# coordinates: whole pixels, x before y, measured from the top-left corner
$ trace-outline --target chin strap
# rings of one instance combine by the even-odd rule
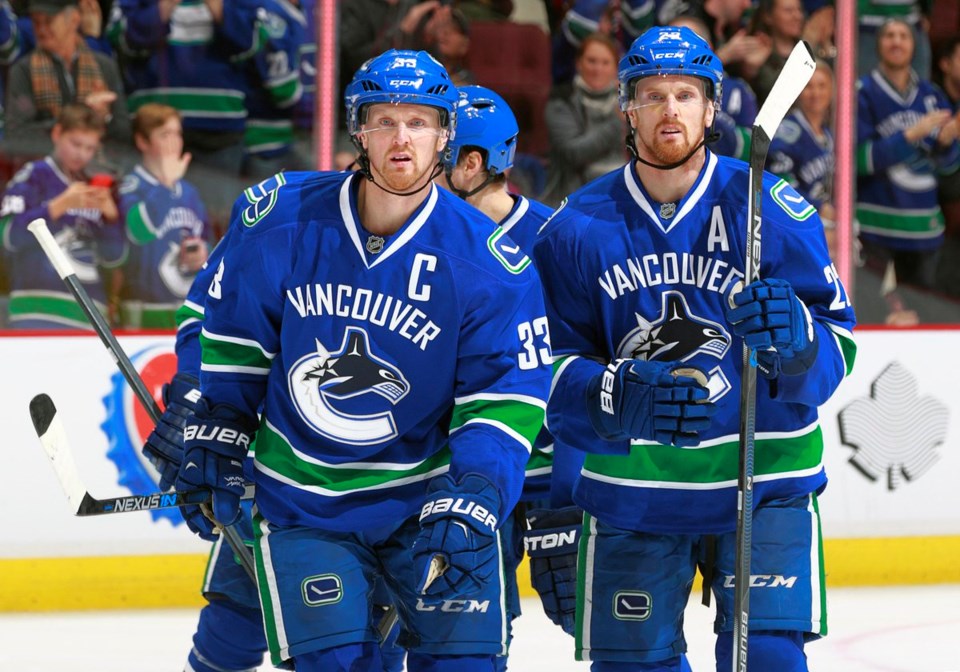
[[[479,185],[473,189],[468,191],[460,188],[455,185],[452,179],[452,169],[448,167],[445,171],[445,176],[450,189],[459,197],[464,200],[465,200],[481,191],[495,179],[496,175],[488,171],[485,180]]]
[[[712,126],[708,129],[700,143],[695,147],[683,158],[675,162],[668,164],[654,164],[640,157],[635,145],[634,130],[632,126],[630,126],[627,133],[625,141],[628,149],[635,160],[647,166],[661,170],[672,170],[684,164],[698,152],[703,146],[716,142],[721,136]]]
[[[438,160],[434,167],[431,175],[425,183],[420,187],[408,192],[399,192],[393,191],[376,182],[374,177],[370,168],[370,162],[365,150],[362,145],[355,136],[351,136],[351,140],[358,151],[358,155],[354,163],[365,177],[378,188],[392,195],[401,196],[411,196],[416,194],[430,186],[433,182],[443,171],[443,167],[442,162]]]

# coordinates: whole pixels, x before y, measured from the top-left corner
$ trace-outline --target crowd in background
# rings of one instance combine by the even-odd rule
[[[41,215],[81,271],[77,273],[117,328],[172,328],[173,312],[229,220],[232,199],[279,171],[314,168],[315,18],[312,0],[0,0],[0,83],[3,103],[0,175],[3,197],[0,213],[0,326],[11,328],[83,327],[83,318],[23,227]],[[581,185],[620,166],[628,159],[617,87],[618,61],[630,42],[651,25],[684,25],[710,41],[726,70],[711,148],[717,153],[747,158],[753,120],[797,40],[807,40],[818,59],[816,74],[772,143],[767,168],[791,183],[820,213],[834,246],[834,114],[835,10],[830,0],[350,0],[339,3],[339,72],[352,73],[367,59],[389,48],[426,49],[444,64],[456,84],[482,84],[501,93],[520,122],[520,151],[509,180],[514,190],[554,207]],[[858,0],[858,118],[840,121],[854,126],[857,146],[855,303],[861,323],[906,324],[960,322],[960,2]],[[355,154],[339,119],[336,168],[350,169]]]

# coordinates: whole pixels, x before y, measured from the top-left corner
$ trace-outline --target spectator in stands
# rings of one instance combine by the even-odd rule
[[[405,48],[422,49],[427,47],[418,34],[424,30],[427,22],[432,17],[441,18],[445,14],[449,14],[451,8],[442,4],[439,0],[353,0],[340,4],[339,44],[340,48],[340,72],[353,73],[369,59],[391,48]],[[341,81],[340,86],[341,93],[348,82]]]
[[[295,107],[303,92],[300,76],[300,51],[306,37],[307,18],[293,5],[285,0],[258,0],[263,10],[261,15],[264,25],[269,26],[268,37],[263,47],[248,63],[247,115],[244,137],[245,154],[242,174],[249,182],[260,182],[283,170],[306,170],[311,164],[302,161],[294,149],[294,119]]]
[[[11,287],[9,306],[9,326],[19,329],[90,329],[87,320],[27,227],[35,218],[43,218],[59,244],[71,259],[78,280],[82,283],[101,312],[107,313],[107,291],[102,280],[100,267],[113,268],[123,263],[126,250],[121,226],[117,226],[119,212],[108,184],[111,178],[92,179],[88,171],[106,130],[106,123],[101,113],[86,105],[67,102],[61,109],[51,131],[53,149],[50,155],[23,167],[7,186],[0,209],[0,234],[7,256]]]
[[[857,59],[859,76],[869,75],[878,65],[878,49],[879,29],[887,21],[894,18],[902,20],[910,28],[915,46],[913,52],[912,67],[922,79],[929,79],[931,75],[931,49],[929,35],[929,21],[925,11],[929,4],[928,0],[857,0],[858,32]]]
[[[945,220],[945,238],[937,280],[937,288],[954,296],[960,296],[960,169],[950,174],[941,176],[939,183],[939,199]],[[941,77],[942,87],[951,105],[954,114],[960,113],[960,35],[955,35],[942,45],[939,51],[938,66]]]
[[[784,119],[770,145],[767,169],[787,181],[812,205],[817,209],[823,222],[831,258],[835,258],[836,248],[835,212],[832,202],[832,190],[835,160],[833,135],[829,127],[834,83],[833,73],[826,61],[818,60],[815,72],[799,98],[793,111]]]
[[[459,9],[454,9],[448,13],[445,13],[442,19],[433,25],[432,47],[430,51],[445,68],[449,74],[453,82],[457,87],[474,84],[474,74],[467,69],[466,61],[470,46],[469,26],[466,17]]]
[[[508,20],[513,12],[514,6],[513,0],[453,0],[453,4],[462,11],[467,20],[472,21],[489,21]]]
[[[753,72],[744,71],[744,75],[757,97],[758,104],[762,105],[765,100],[791,52],[803,35],[804,23],[805,18],[801,0],[761,0],[758,11],[753,16],[750,26],[750,32],[770,36],[769,48],[765,53],[766,57],[757,69]]]
[[[552,67],[554,85],[571,81],[575,73],[574,63],[583,38],[597,32],[610,35],[626,49],[632,41],[653,24],[655,4],[646,0],[574,0],[560,21],[558,29],[552,32]]]
[[[120,190],[120,213],[128,241],[132,244],[127,262],[123,270],[125,299],[122,305],[122,325],[129,328],[172,329],[176,327],[174,313],[183,302],[196,274],[206,260],[211,232],[205,207],[196,188],[183,179],[192,158],[191,153],[184,153],[180,115],[174,107],[149,102],[139,108],[133,119],[134,142],[142,160],[123,180]]]
[[[94,110],[107,124],[107,138],[122,146],[129,143],[130,128],[122,84],[117,66],[113,59],[89,48],[79,32],[81,17],[76,0],[30,0],[28,7],[37,47],[10,67],[6,97],[6,151],[12,154],[35,156],[49,152],[51,130],[59,113],[67,103],[82,102]]]
[[[619,55],[618,44],[606,34],[597,33],[586,37],[581,44],[576,61],[576,74],[572,83],[556,87],[547,104],[545,114],[551,145],[549,175],[543,200],[550,205],[556,205],[571,192],[597,177],[622,166],[625,157],[624,140],[626,129],[623,115],[619,108],[617,69]]]
[[[7,0],[0,0],[0,140],[3,136],[4,122],[4,113],[2,107],[7,68],[20,56],[23,50],[22,43],[22,36],[19,29],[16,16]],[[7,175],[2,175],[4,180]]]
[[[933,286],[938,256],[944,235],[944,219],[937,200],[937,175],[952,172],[960,165],[960,147],[956,141],[960,130],[960,115],[953,114],[946,96],[935,86],[918,76],[911,66],[914,47],[914,34],[910,24],[900,19],[891,19],[882,25],[877,34],[878,67],[858,81],[857,160],[858,177],[856,210],[864,259],[869,269],[888,280],[882,292],[895,311],[901,310],[902,304],[894,289],[898,282],[927,289]]]
[[[748,84],[743,79],[735,77],[724,71],[722,86],[721,106],[714,120],[714,132],[718,137],[710,144],[710,149],[718,154],[748,160],[752,128],[758,109],[756,96]],[[694,16],[681,15],[670,21],[669,25],[689,28],[712,46],[712,37],[708,28],[702,20]]]
[[[117,0],[112,11],[108,32],[124,63],[124,77],[130,91],[129,102],[131,113],[150,101],[167,104],[180,111],[183,122],[184,145],[193,155],[190,179],[200,188],[208,207],[220,218],[225,218],[242,185],[239,177],[243,161],[243,136],[247,111],[245,104],[247,81],[245,64],[263,45],[262,34],[270,31],[257,0],[232,0],[226,12],[223,0],[206,0],[188,3],[177,0]]]

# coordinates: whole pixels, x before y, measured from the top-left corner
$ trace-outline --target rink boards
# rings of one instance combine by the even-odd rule
[[[19,611],[128,607],[133,608],[200,604],[199,588],[209,545],[191,535],[173,511],[161,517],[144,512],[86,518],[73,517],[42,451],[29,418],[28,403],[35,394],[47,393],[55,400],[87,490],[100,498],[153,491],[152,473],[138,453],[150,426],[96,336],[6,335],[0,338],[3,378],[0,393],[5,429],[6,472],[1,496],[8,533],[0,550],[0,611]],[[856,369],[820,414],[827,445],[824,459],[831,482],[821,499],[829,586],[960,582],[960,492],[955,475],[960,472],[960,365],[954,353],[960,341],[960,330],[926,328],[914,330],[859,330]],[[120,336],[120,342],[139,368],[149,389],[156,391],[175,369],[171,334]],[[532,594],[524,565],[520,582],[523,594]]]

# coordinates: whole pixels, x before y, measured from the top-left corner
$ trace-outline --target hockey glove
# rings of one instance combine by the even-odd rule
[[[776,378],[781,372],[787,375],[799,375],[805,372],[812,366],[818,352],[818,339],[812,318],[806,306],[796,295],[788,281],[776,279],[766,279],[754,282],[729,297],[727,318],[736,334],[744,339],[745,344],[756,352],[758,372],[766,378]]]
[[[227,405],[220,405],[210,408],[202,397],[198,402],[195,414],[187,419],[184,431],[184,458],[175,484],[178,491],[206,488],[212,492],[212,514],[217,523],[224,526],[232,525],[240,518],[240,501],[244,493],[243,461],[248,451],[255,429],[255,424]],[[205,516],[199,505],[181,506],[181,511],[190,529],[202,538],[212,541],[216,540],[215,523]]]
[[[478,474],[466,474],[458,484],[448,473],[433,479],[428,486],[427,498],[420,515],[421,529],[413,545],[414,576],[420,577],[416,589],[425,604],[433,604],[477,593],[499,574],[497,535],[500,498],[496,487],[486,478]],[[434,556],[439,556],[443,570],[438,577],[430,570]]]
[[[662,362],[624,359],[612,362],[603,372],[591,380],[586,391],[588,416],[594,429],[599,436],[609,441],[620,441],[637,438],[675,446],[693,446],[699,444],[699,434],[710,426],[710,417],[716,412],[715,404],[708,401],[709,391],[698,379],[705,382],[706,378],[699,370],[686,368],[691,375],[681,374],[683,367],[676,362]],[[593,442],[597,453],[604,447]]]
[[[163,388],[163,399],[165,408],[156,426],[144,443],[142,453],[160,474],[159,487],[162,491],[169,489],[176,479],[183,457],[183,433],[186,420],[196,407],[196,403],[200,396],[198,380],[193,375],[178,373]]]
[[[576,603],[576,584],[578,543],[583,520],[583,511],[578,507],[572,506],[557,510],[536,509],[528,512],[527,519],[530,528],[524,535],[525,550],[530,559],[531,583],[539,596],[545,613],[553,623],[558,624],[567,634],[574,635]]]

